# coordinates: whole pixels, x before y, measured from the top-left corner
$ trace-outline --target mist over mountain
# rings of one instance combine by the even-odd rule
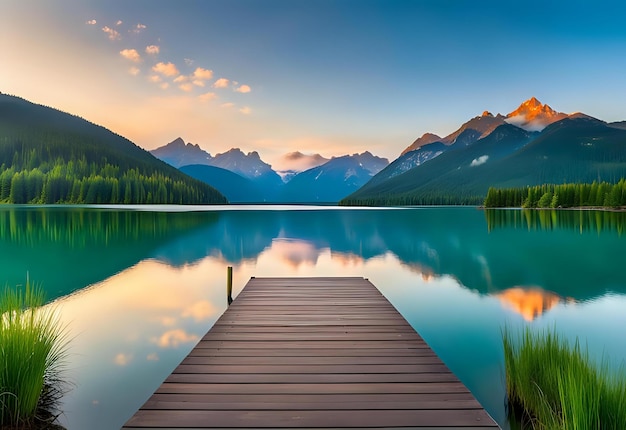
[[[323,164],[330,160],[318,154],[304,154],[298,151],[294,151],[283,155],[274,163],[273,167],[283,180],[285,182],[289,182],[293,177],[299,173]]]

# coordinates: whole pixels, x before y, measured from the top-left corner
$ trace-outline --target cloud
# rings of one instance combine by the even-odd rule
[[[247,115],[251,113],[251,108],[246,106],[245,106],[241,108],[240,107],[239,112],[245,115]]]
[[[157,353],[155,352],[148,354],[146,358],[147,360],[148,361],[159,361],[159,357]]]
[[[229,84],[230,81],[228,79],[224,78],[219,78],[213,85],[214,88],[227,88]]]
[[[129,364],[132,360],[133,358],[133,354],[128,354],[120,353],[116,355],[114,359],[114,363],[119,366],[125,366]]]
[[[197,97],[203,102],[207,102],[213,100],[217,98],[217,94],[216,94],[212,92],[207,92]]]
[[[197,79],[192,81],[193,84],[200,87],[204,87],[205,86],[205,82],[202,80]]]
[[[113,41],[118,40],[122,39],[121,38],[120,33],[115,30],[107,26],[104,26],[101,30],[107,34],[109,39]]]
[[[160,62],[153,66],[152,70],[157,73],[159,73],[165,76],[170,77],[178,75],[180,73],[177,68],[174,64],[170,62],[166,63],[162,62]]]
[[[150,81],[154,83],[158,83],[162,81],[161,77],[157,75],[151,75],[149,78]]]
[[[94,19],[90,19],[92,20],[88,20],[86,23],[86,24],[91,25],[96,25],[97,23],[98,22]]]
[[[182,329],[174,329],[166,332],[158,338],[154,338],[153,341],[155,343],[159,346],[163,348],[175,348],[184,343],[190,343],[195,342],[199,339],[197,335],[189,334]]]
[[[208,80],[212,78],[213,76],[213,71],[208,69],[200,68],[202,67],[197,67],[193,73],[193,77],[199,80]]]
[[[481,165],[487,162],[487,161],[489,157],[488,155],[483,155],[475,159],[473,159],[470,165],[472,167]]]
[[[235,91],[239,92],[240,93],[249,93],[251,90],[250,86],[244,84],[244,85],[239,86]]]
[[[193,85],[190,83],[184,83],[180,85],[179,86],[179,87],[182,91],[189,92],[193,89]]]
[[[185,58],[184,61],[187,66],[192,66],[194,64],[194,60],[193,59]]]
[[[121,51],[120,50],[120,55],[129,60],[135,62],[139,62],[141,61],[141,57],[137,50],[133,49],[125,49]]]
[[[185,309],[181,315],[185,318],[193,318],[196,322],[200,322],[207,319],[217,313],[215,306],[211,302],[204,300],[195,303]]]
[[[145,50],[146,53],[151,55],[155,55],[159,54],[160,50],[160,47],[157,45],[150,45],[146,47]]]
[[[118,20],[116,23],[116,26],[120,26],[123,22],[122,20]]]
[[[140,71],[141,70],[137,67],[134,66],[129,69],[129,73],[134,76],[135,76],[139,75]]]
[[[164,82],[160,84],[159,87],[164,90],[168,88],[169,88],[169,83],[165,82]]]
[[[131,31],[136,34],[138,34],[147,28],[147,26],[143,24],[139,23],[135,25]]]
[[[220,107],[225,108],[230,108],[234,107],[234,103],[230,102],[228,102],[221,104]]]
[[[173,82],[176,83],[182,83],[187,81],[188,79],[188,77],[183,75],[179,75],[179,76],[175,78]]]

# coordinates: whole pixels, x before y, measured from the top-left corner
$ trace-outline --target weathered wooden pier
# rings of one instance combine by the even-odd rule
[[[227,310],[198,344],[133,417],[129,419],[124,428],[207,429],[245,428],[250,429],[318,428],[377,428],[498,429],[497,425],[463,384],[457,379],[409,324],[368,280],[361,278],[252,278]]]

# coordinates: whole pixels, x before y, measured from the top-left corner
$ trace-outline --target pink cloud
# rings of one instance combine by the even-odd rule
[[[156,45],[150,45],[146,47],[145,50],[146,53],[151,55],[155,55],[159,54],[160,50],[160,47]]]
[[[184,83],[180,85],[179,84],[179,88],[184,91],[186,92],[190,92],[193,88],[193,85],[190,83]]]
[[[219,78],[213,85],[214,88],[227,88],[230,82],[228,79],[224,78]]]
[[[162,62],[160,62],[153,66],[152,70],[157,73],[159,73],[165,76],[170,77],[178,75],[180,73],[177,68],[174,64],[170,62],[166,63]]]
[[[121,38],[120,33],[115,30],[107,26],[104,26],[101,30],[107,34],[109,39],[113,41],[118,40],[122,39]]]
[[[244,85],[239,86],[235,91],[242,93],[248,93],[251,91],[251,87],[249,86],[244,84]]]
[[[134,76],[135,76],[139,75],[140,71],[141,70],[137,67],[134,67],[134,66],[129,69],[129,73]]]
[[[213,100],[217,98],[217,94],[216,94],[212,92],[207,92],[197,97],[201,100],[201,101],[206,102]]]
[[[137,34],[141,32],[145,29],[147,28],[147,26],[143,24],[139,23],[138,24],[137,23],[131,31]]]
[[[208,69],[200,68],[202,67],[197,67],[194,72],[193,74],[194,78],[201,80],[208,80],[212,78],[213,76],[213,71]]]
[[[96,25],[97,23],[98,22],[94,19],[92,19],[88,21],[87,20],[86,24],[91,25]]]
[[[241,108],[240,107],[239,112],[245,115],[247,115],[251,113],[251,108],[246,106],[245,106]]]
[[[129,60],[135,62],[139,62],[141,61],[141,57],[139,53],[134,49],[125,49],[121,51],[120,50],[120,55]]]

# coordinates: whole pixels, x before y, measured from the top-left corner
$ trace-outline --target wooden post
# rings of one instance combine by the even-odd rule
[[[229,306],[233,301],[232,296],[232,266],[228,266],[227,269],[227,300]]]

